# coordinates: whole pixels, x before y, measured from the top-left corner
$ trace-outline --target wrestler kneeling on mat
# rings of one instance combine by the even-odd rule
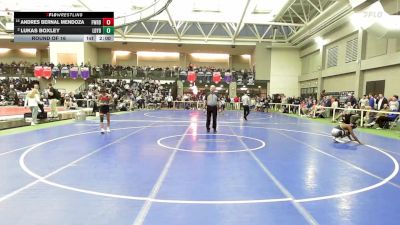
[[[355,125],[357,124],[350,124],[342,123],[344,124],[340,124],[332,129],[331,133],[333,137],[336,142],[344,143],[344,141],[340,139],[346,137],[351,141],[356,141],[360,144],[362,144],[358,138],[356,136],[353,131],[357,126]]]

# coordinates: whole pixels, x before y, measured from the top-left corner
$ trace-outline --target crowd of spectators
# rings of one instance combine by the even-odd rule
[[[28,79],[24,78],[18,79],[6,78],[0,80],[0,106],[11,105],[23,105],[23,103],[20,96],[20,93],[24,93],[28,90],[32,89],[34,85],[38,83],[38,81],[36,80]]]
[[[339,98],[332,96],[327,96],[322,93],[319,101],[312,97],[304,98],[306,99],[296,98],[287,98],[284,96],[279,96],[274,102],[299,105],[299,107],[293,107],[292,111],[297,113],[299,108],[301,115],[313,118],[328,118],[333,117],[333,112],[335,109],[335,116],[333,119],[334,122],[338,122],[344,117],[349,117],[351,123],[360,124],[361,116],[365,122],[363,126],[370,127],[375,127],[378,129],[389,128],[391,123],[399,119],[400,106],[400,102],[397,94],[387,98],[382,95],[384,94],[374,95],[371,94],[367,95],[363,95],[360,99],[356,99],[351,92],[345,99],[339,102]],[[287,107],[283,106],[281,110],[283,112],[288,112]],[[340,105],[344,109],[336,110]],[[357,109],[362,109],[362,111]]]
[[[147,66],[143,67],[133,66],[135,67],[113,65],[91,66],[82,64],[81,67],[89,66],[93,75],[101,77],[106,76],[141,77],[141,82],[118,79],[114,82],[105,78],[97,79],[88,85],[86,89],[73,93],[62,93],[59,100],[61,105],[68,109],[72,109],[80,107],[96,107],[94,99],[101,87],[106,87],[114,99],[113,110],[132,110],[136,108],[140,109],[149,107],[160,108],[163,104],[168,107],[172,107],[172,101],[185,102],[203,100],[205,93],[194,94],[186,93],[182,96],[172,97],[173,83],[161,84],[159,80],[152,79],[147,75],[156,71],[161,72],[165,77],[176,76],[183,80],[182,72],[194,71],[200,76],[217,72],[234,74],[231,70],[212,67],[197,67],[191,64],[185,68],[176,67],[172,68],[160,68]],[[350,116],[352,122],[358,122],[362,116],[367,127],[375,127],[379,129],[387,127],[390,122],[398,119],[398,114],[392,114],[386,112],[399,112],[399,100],[397,95],[387,98],[382,95],[365,95],[358,100],[350,93],[345,100],[332,96],[328,96],[322,92],[318,102],[315,97],[302,98],[279,95],[263,97],[251,95],[251,109],[259,111],[267,111],[271,103],[278,103],[299,105],[299,107],[293,107],[291,111],[298,112],[302,115],[313,118],[331,118],[335,108],[341,107],[345,109],[335,111],[334,121],[340,120],[344,116]],[[23,105],[24,94],[40,82],[30,78],[10,78],[0,79],[0,105]],[[0,74],[10,68],[22,74],[27,68],[36,66],[38,64],[29,64],[25,62],[6,64],[0,62]],[[220,101],[228,109],[240,109],[240,96],[230,97],[221,94]],[[53,68],[54,77],[60,76],[64,67],[68,69],[78,65],[56,65],[49,63],[43,65]],[[241,78],[246,79],[252,72],[241,69],[240,74]],[[283,105],[277,107],[281,112],[289,112],[288,107]],[[48,99],[46,91],[41,91],[41,99]],[[178,103],[177,107],[194,108],[186,104]],[[363,115],[359,110],[353,109],[364,109]],[[376,110],[371,112],[368,110]]]
[[[252,71],[245,69],[232,70],[225,68],[219,68],[212,66],[198,66],[190,64],[186,67],[181,67],[177,66],[169,67],[141,66],[119,65],[104,64],[100,65],[80,64],[81,65],[71,64],[35,63],[22,62],[2,63],[0,61],[0,75],[2,74],[16,76],[33,76],[35,66],[49,66],[52,70],[52,76],[56,78],[69,78],[69,70],[73,67],[87,67],[89,70],[92,77],[104,79],[107,78],[118,78],[123,79],[140,78],[163,79],[174,79],[178,78],[181,80],[186,80],[187,72],[190,71],[194,71],[201,82],[211,82],[212,72],[220,72],[223,79],[225,75],[232,75],[232,81],[238,81],[245,84],[254,82],[255,75]]]
[[[40,65],[45,66],[49,66],[49,63],[44,63],[40,64],[36,63],[32,63],[25,61],[19,61],[21,62],[16,62],[6,63],[0,62],[0,75],[11,76],[15,76],[22,77],[20,76],[28,77],[33,76],[34,67]]]
[[[71,93],[62,93],[61,96],[60,102],[66,109],[71,109],[79,107],[93,107],[95,112],[97,107],[95,99],[98,94],[101,87],[105,87],[107,91],[113,96],[113,102],[112,106],[113,110],[123,111],[132,110],[135,108],[142,109],[149,105],[153,107],[161,107],[161,103],[173,99],[171,94],[173,86],[173,83],[169,83],[161,84],[159,80],[143,79],[141,82],[122,80],[111,81],[107,79],[103,79],[94,81],[88,84],[87,88],[77,93],[69,92]]]
[[[113,96],[115,109],[124,110],[137,106],[139,108],[144,108],[146,104],[159,103],[167,99],[174,85],[172,83],[161,84],[159,80],[143,79],[141,82],[121,80],[111,81],[107,79],[99,79],[88,84],[86,88],[81,91],[73,92],[64,92],[60,94],[59,105],[63,106],[68,109],[73,109],[79,107],[87,107],[88,102],[92,105],[98,93],[101,87],[105,87]],[[39,85],[38,80],[27,78],[6,78],[4,79],[0,79],[0,105],[2,106],[13,105],[20,106],[24,105],[25,94],[32,89],[35,84]],[[49,97],[47,87],[40,87],[40,98],[46,102]]]

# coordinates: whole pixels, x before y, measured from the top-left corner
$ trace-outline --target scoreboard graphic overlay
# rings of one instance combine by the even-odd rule
[[[17,42],[110,42],[114,41],[114,12],[14,12],[14,41]]]

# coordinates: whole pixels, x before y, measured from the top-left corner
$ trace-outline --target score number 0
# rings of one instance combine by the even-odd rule
[[[114,34],[114,26],[113,28],[114,22],[114,18],[103,18],[103,34]]]
[[[114,18],[103,18],[103,26],[113,26],[114,24]]]

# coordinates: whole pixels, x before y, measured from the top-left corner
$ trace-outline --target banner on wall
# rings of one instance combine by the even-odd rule
[[[213,75],[213,82],[217,84],[221,81],[221,73],[219,72],[214,72]]]
[[[231,73],[229,72],[225,72],[224,79],[224,81],[228,84],[232,82],[233,81],[233,77]]]
[[[248,73],[247,81],[247,85],[254,85],[255,83],[255,79],[253,73],[249,72],[251,73]]]
[[[78,77],[78,67],[72,67],[70,70],[70,77],[73,79],[77,79]]]
[[[41,78],[43,75],[43,67],[41,66],[35,66],[34,71],[34,76],[37,78]]]
[[[43,74],[42,76],[47,79],[50,79],[52,75],[52,71],[51,67],[46,66],[44,67],[43,68]]]
[[[81,70],[81,77],[85,80],[89,78],[90,76],[90,72],[89,68],[85,67],[84,66]]]
[[[53,77],[57,77],[58,76],[60,71],[58,67],[56,66],[54,66],[52,70],[52,75]]]
[[[196,78],[196,73],[193,71],[188,71],[187,80],[191,83],[195,82],[197,77]]]
[[[61,72],[61,73],[65,78],[68,74],[69,76],[69,71],[68,67],[62,67]]]
[[[186,78],[187,80],[187,73],[185,71],[181,71],[179,75],[179,80],[183,82],[185,81]]]

